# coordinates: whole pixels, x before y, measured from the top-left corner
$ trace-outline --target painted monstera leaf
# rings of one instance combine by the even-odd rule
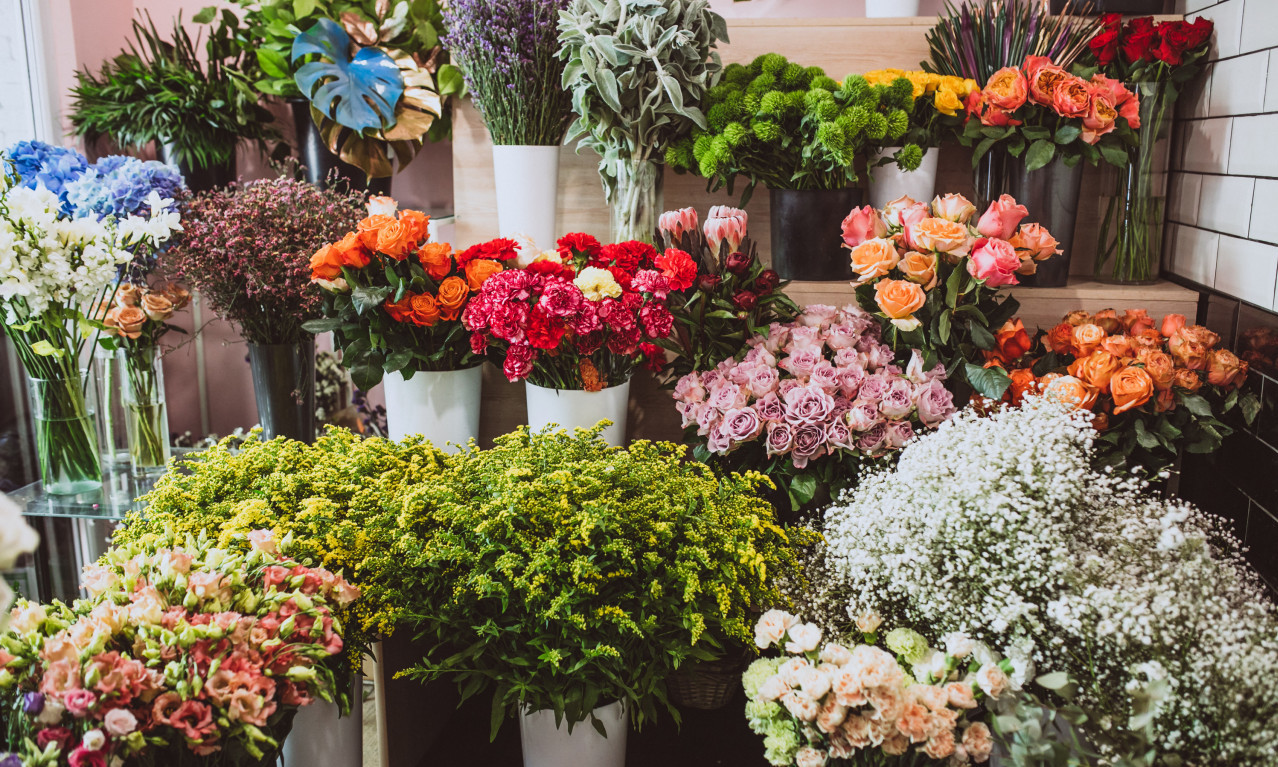
[[[404,93],[404,82],[399,66],[385,51],[374,47],[361,48],[352,58],[350,37],[340,25],[329,19],[320,19],[312,27],[295,38],[292,50],[293,63],[310,54],[317,54],[321,59],[302,64],[294,78],[297,86],[319,112],[339,124],[358,132],[389,130],[396,125],[396,106]]]

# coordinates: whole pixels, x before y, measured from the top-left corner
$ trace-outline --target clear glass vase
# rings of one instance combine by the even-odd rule
[[[87,373],[46,379],[29,377],[28,384],[37,455],[44,492],[55,495],[74,495],[100,489],[103,481],[94,411],[90,406],[93,398],[86,397],[88,378]]]
[[[611,220],[611,237],[614,242],[637,240],[653,244],[663,201],[663,168],[661,164],[649,161],[631,162],[622,160],[617,163],[616,183],[609,200]]]
[[[1159,275],[1166,202],[1170,134],[1175,98],[1162,81],[1137,82],[1128,86],[1139,98],[1139,146],[1130,153],[1128,166],[1124,169],[1108,168],[1102,200],[1103,214],[1098,241],[1095,271],[1096,278],[1108,282],[1135,284],[1153,283]]]
[[[136,473],[158,473],[164,470],[171,453],[162,362],[158,346],[132,347],[117,349],[116,357],[128,444],[129,462]]]
[[[121,398],[123,388],[120,383],[115,351],[99,347],[94,350],[91,380],[96,399],[95,411],[97,427],[97,437],[103,469],[111,471],[129,464],[129,445],[124,420],[124,410]]]

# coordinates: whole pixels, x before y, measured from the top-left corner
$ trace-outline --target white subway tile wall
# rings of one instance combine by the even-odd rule
[[[1169,272],[1266,310],[1278,312],[1278,0],[1177,0],[1176,12],[1210,18],[1216,26],[1209,66],[1198,82],[1185,87],[1177,113],[1176,150],[1173,155],[1165,266]]]

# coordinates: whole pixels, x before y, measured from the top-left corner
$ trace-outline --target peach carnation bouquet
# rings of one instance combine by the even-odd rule
[[[983,367],[983,352],[995,348],[994,329],[1013,317],[1019,306],[1014,299],[1001,297],[999,288],[1018,284],[1018,275],[1034,274],[1038,263],[1058,253],[1056,238],[1038,224],[1021,222],[1029,210],[1005,194],[978,216],[976,206],[959,194],[945,194],[925,204],[903,196],[879,211],[868,206],[853,209],[842,223],[842,237],[850,253],[858,303],[882,322],[884,339],[904,362],[915,348],[924,352],[924,368],[943,364],[961,401],[972,389],[987,397],[1000,398],[1008,386],[1007,376]]]

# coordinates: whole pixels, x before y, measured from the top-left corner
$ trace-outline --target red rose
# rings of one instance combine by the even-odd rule
[[[539,307],[534,307],[531,314],[527,333],[528,343],[534,348],[547,350],[557,348],[566,331],[565,322],[560,318],[549,315]]]
[[[1189,45],[1188,25],[1183,22],[1168,22],[1158,26],[1160,37],[1159,43],[1155,53],[1156,58],[1172,66],[1179,66],[1183,61],[1183,56]]]
[[[562,258],[568,259],[583,255],[592,257],[600,251],[600,242],[594,237],[584,233],[569,233],[557,241],[557,251]]]
[[[1203,17],[1198,17],[1192,22],[1179,22],[1185,36],[1185,50],[1193,50],[1208,42],[1212,34],[1214,26],[1212,21]]]
[[[473,260],[480,259],[487,259],[499,261],[509,260],[517,256],[517,244],[514,240],[506,238],[500,238],[472,246],[457,256],[456,260],[459,268],[464,268],[466,264]]]
[[[737,275],[743,275],[749,268],[751,263],[751,259],[749,255],[740,251],[736,251],[729,254],[725,261],[725,268],[730,272]]]
[[[767,269],[760,273],[759,277],[754,282],[752,289],[761,296],[769,294],[779,286],[780,280],[779,274],[773,270]]]
[[[732,303],[742,310],[748,311],[756,306],[757,300],[757,295],[751,291],[747,290],[738,291],[732,298]]]
[[[1105,28],[1089,41],[1089,45],[1100,66],[1107,66],[1113,62],[1118,53],[1118,43],[1119,33],[1117,29],[1111,28]]]
[[[1150,61],[1154,60],[1158,34],[1152,17],[1142,17],[1131,20],[1128,24],[1125,37],[1121,44],[1123,53],[1128,62],[1135,63],[1141,60]]]
[[[671,290],[682,291],[693,285],[697,277],[697,266],[689,254],[681,250],[670,248],[656,258],[654,264],[669,283]]]
[[[703,292],[713,292],[719,287],[722,281],[720,277],[716,275],[707,274],[697,277],[697,290]]]

